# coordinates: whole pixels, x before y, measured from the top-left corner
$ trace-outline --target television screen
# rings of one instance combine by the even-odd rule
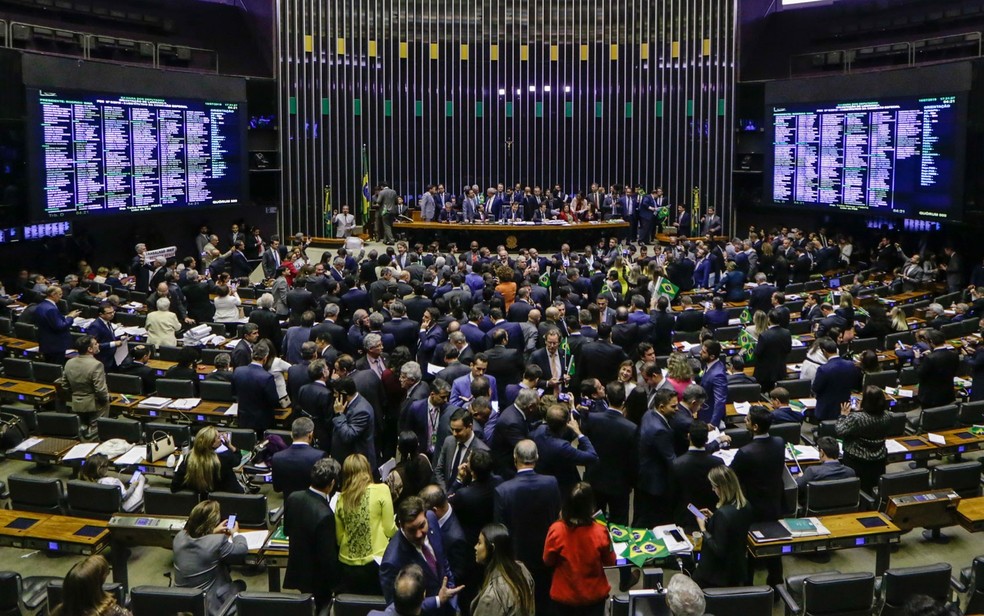
[[[849,212],[939,220],[959,220],[961,216],[966,115],[966,94],[817,103],[771,104],[768,109],[771,122],[772,148],[767,148],[766,181],[766,199],[779,206],[834,209]]]
[[[116,94],[42,88],[28,90],[29,125],[33,130],[31,155],[36,220],[47,220],[80,215],[95,215],[194,209],[245,204],[246,191],[245,129],[248,119],[244,102]]]

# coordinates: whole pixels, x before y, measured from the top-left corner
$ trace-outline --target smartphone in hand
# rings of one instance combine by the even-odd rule
[[[227,523],[227,528],[230,532],[234,531],[236,523],[237,518],[236,514],[230,514]]]
[[[693,514],[696,519],[701,520],[706,520],[706,516],[694,505],[692,503],[687,505],[687,509]]]

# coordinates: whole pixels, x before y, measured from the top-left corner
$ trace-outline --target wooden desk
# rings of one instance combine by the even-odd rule
[[[43,406],[53,401],[56,394],[56,389],[54,385],[35,383],[30,381],[0,377],[0,398],[7,400],[13,400],[25,402],[38,406]]]
[[[57,515],[39,514],[21,511],[1,510],[0,515],[0,545],[25,549],[32,549],[74,554],[88,555],[98,553],[105,549],[109,542],[109,535],[106,521]],[[16,529],[7,527],[18,519],[33,520],[29,527],[22,529]]]
[[[960,526],[966,530],[973,533],[984,531],[984,496],[978,497],[962,499],[958,505],[957,513]]]
[[[34,462],[38,464],[56,464],[60,462],[62,458],[71,448],[80,443],[78,440],[58,437],[33,437],[42,439],[41,443],[39,443],[25,450],[17,451],[12,449],[5,452],[8,458]],[[38,449],[46,449],[49,451],[38,451]]]
[[[41,356],[37,342],[15,338],[7,336],[0,336],[0,352],[6,352],[11,356],[30,359],[39,359]]]
[[[177,362],[168,361],[156,359],[146,361],[146,365],[154,369],[159,377],[164,376],[167,370],[177,365]],[[215,371],[215,365],[199,364],[195,367],[199,380],[204,380],[207,375]]]
[[[503,224],[499,223],[477,224],[421,222],[398,222],[393,224],[394,230],[406,232],[411,238],[425,234],[430,242],[437,231],[461,237],[459,243],[467,242],[467,238],[480,234],[485,236],[490,234],[504,236],[504,244],[510,251],[533,241],[550,241],[554,246],[557,241],[557,234],[564,236],[566,241],[567,236],[579,236],[586,240],[588,236],[596,236],[622,234],[629,228],[629,223],[622,221],[613,222],[604,221],[596,223],[575,223],[562,225],[546,224]],[[521,244],[520,237],[524,240]]]
[[[905,448],[905,452],[888,453],[887,462],[892,463],[907,461],[911,461],[926,460],[934,456],[937,448],[935,444],[929,442],[924,436],[916,435],[907,435],[890,439],[895,441]]]
[[[789,540],[769,542],[757,542],[749,533],[748,540],[748,552],[755,557],[770,557],[791,554],[816,553],[831,550],[870,546],[876,546],[876,575],[880,575],[890,567],[891,545],[899,543],[902,531],[884,514],[876,512],[857,512],[844,514],[821,516],[820,520],[831,533],[830,535],[794,538]],[[859,520],[878,517],[884,525],[872,528],[865,527]]]
[[[920,290],[918,291],[910,291],[899,294],[881,298],[882,303],[883,303],[890,308],[899,305],[908,304],[932,297],[932,291]]]
[[[688,241],[695,242],[699,240],[703,241],[707,238],[703,236],[687,237],[671,235],[663,233],[655,235],[656,243],[668,245],[671,243],[671,238],[675,238],[679,241]],[[715,242],[724,242],[728,241],[729,237],[724,235],[712,237]]]
[[[183,420],[187,422],[209,424],[223,426],[232,426],[235,422],[237,415],[226,415],[225,411],[234,403],[228,402],[202,401],[194,408],[187,410],[181,410],[169,408],[151,408],[140,406],[140,402],[147,396],[127,395],[128,403],[123,401],[120,394],[111,394],[111,410],[138,419],[154,419],[163,418]],[[291,409],[287,408],[275,409],[274,419],[276,424],[285,425],[291,413]]]

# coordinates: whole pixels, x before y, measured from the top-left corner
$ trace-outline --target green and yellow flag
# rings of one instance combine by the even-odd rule
[[[539,285],[543,287],[549,288],[551,286],[551,282],[549,274],[545,272],[540,276],[539,281]]]
[[[665,296],[670,300],[674,299],[679,292],[679,287],[675,285],[667,279],[663,277],[658,277],[655,284],[657,295]]]
[[[750,312],[749,308],[745,308],[739,316],[740,324],[747,325],[752,322],[752,316]]]
[[[741,352],[741,354],[745,357],[746,361],[750,361],[754,360],[754,351],[756,346],[756,342],[744,327],[739,334],[738,341]]]
[[[333,222],[331,198],[331,187],[327,185],[324,189],[323,221],[325,237],[329,238],[333,237]]]
[[[362,166],[362,184],[361,188],[362,198],[362,221],[364,225],[368,225],[370,208],[371,190],[369,175],[369,163],[366,145],[363,145],[361,154]]]

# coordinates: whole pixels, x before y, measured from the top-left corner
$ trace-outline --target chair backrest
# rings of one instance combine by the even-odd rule
[[[774,591],[771,586],[748,586],[750,587],[710,588],[704,590],[706,613],[716,616],[771,616],[772,612]]]
[[[22,579],[19,573],[12,571],[0,571],[0,613],[4,616],[21,616],[20,601],[22,586]]]
[[[38,428],[38,432],[43,435],[76,439],[80,438],[81,422],[79,415],[72,413],[48,412],[42,412],[37,414]]]
[[[8,357],[2,360],[4,371],[4,376],[11,378],[32,381],[34,380],[34,374],[31,360]]]
[[[160,378],[155,381],[157,395],[168,398],[190,398],[195,397],[195,382],[189,380]]]
[[[805,514],[809,516],[854,512],[858,511],[860,496],[860,479],[855,478],[828,480],[806,483]]]
[[[191,443],[191,435],[190,426],[186,425],[174,424],[158,422],[150,422],[144,425],[144,440],[147,442],[153,439],[154,433],[159,432],[163,432],[172,436],[177,447],[182,447]]]
[[[128,299],[134,302],[146,303],[148,296],[148,292],[132,290],[128,292]]]
[[[788,328],[791,335],[804,335],[810,333],[812,326],[812,321],[801,320],[799,321],[791,321]]]
[[[384,610],[387,604],[383,596],[365,595],[357,594],[341,593],[336,596],[333,605],[333,612],[334,616],[366,616],[371,610]]]
[[[268,429],[264,431],[264,439],[268,438],[273,435],[280,436],[286,445],[291,445],[293,441],[292,439],[292,435],[290,430]]]
[[[663,592],[653,589],[638,589],[629,592],[629,613],[633,616],[672,616],[666,604],[666,596]]]
[[[131,602],[131,611],[142,616],[172,616],[177,613],[186,613],[192,616],[207,616],[206,605],[206,589],[193,588],[143,586],[137,586],[131,590],[130,596]]]
[[[970,569],[973,581],[974,583],[970,585],[968,602],[965,608],[964,614],[977,614],[984,611],[984,556],[978,556],[974,558]]]
[[[243,299],[257,299],[257,294],[256,290],[252,287],[243,286],[238,288],[237,291],[238,295]]]
[[[106,485],[79,480],[69,480],[67,487],[67,494],[68,514],[75,516],[107,520],[122,509],[122,495],[119,488],[113,485]]]
[[[863,378],[864,386],[877,386],[881,388],[892,387],[896,386],[898,379],[898,373],[894,370],[884,370],[865,374]]]
[[[784,292],[788,295],[793,295],[803,293],[806,289],[806,283],[790,283],[785,286]]]
[[[892,616],[904,614],[903,606],[913,595],[925,595],[944,603],[950,598],[951,565],[947,563],[935,563],[921,566],[888,569],[883,574],[881,590],[881,596],[884,603],[882,616]]]
[[[0,334],[5,335],[9,335],[12,330],[12,323],[10,317],[0,317]]]
[[[212,380],[199,381],[199,389],[201,400],[220,402],[231,402],[235,401],[231,382]]]
[[[899,372],[899,385],[902,386],[916,385],[919,381],[919,377],[916,369],[911,366],[906,366]]]
[[[810,347],[803,345],[805,346],[796,346],[791,349],[787,356],[787,363],[790,364],[802,363],[806,358],[809,348]]]
[[[267,616],[275,612],[279,616],[314,616],[315,612],[314,596],[310,594],[294,594],[263,592],[240,592],[236,600],[236,610],[237,616]]]
[[[246,428],[231,428],[223,430],[230,433],[233,445],[239,450],[250,451],[256,446],[257,442],[256,434],[254,430]]]
[[[48,384],[52,384],[62,376],[63,372],[63,368],[61,365],[35,361],[33,364],[34,379],[38,382]]]
[[[944,406],[926,409],[922,409],[919,418],[919,431],[923,432],[940,430],[944,430],[957,427],[957,422],[959,415],[959,409],[957,405],[946,405]]]
[[[63,594],[63,579],[56,579],[48,581],[46,589],[47,593],[47,602],[49,613],[62,602]],[[103,583],[103,588],[104,592],[111,594],[116,600],[118,604],[122,606],[126,605],[126,593],[123,584],[112,582]]]
[[[20,475],[10,475],[7,481],[10,494],[11,509],[34,512],[60,514],[63,510],[64,491],[61,481],[56,478],[45,478]]]
[[[229,350],[221,348],[201,348],[201,363],[209,365],[215,365],[215,358],[222,353],[229,353]],[[225,335],[224,330],[224,324],[214,324],[223,327],[223,331],[220,335]],[[213,325],[213,334],[215,329]]]
[[[724,431],[725,434],[731,437],[731,443],[729,447],[736,450],[741,447],[751,442],[752,438],[751,432],[745,428],[731,428]]]
[[[889,420],[887,437],[900,437],[905,435],[907,424],[907,417],[905,413],[901,412],[888,412]]]
[[[820,438],[826,436],[836,437],[836,420],[822,420],[816,427],[814,430],[814,443]]]
[[[811,397],[812,389],[812,381],[809,379],[794,379],[790,380],[784,380],[776,382],[776,387],[782,387],[788,391],[791,399],[807,398]]]
[[[181,491],[173,493],[167,488],[153,487],[149,486],[144,489],[144,512],[149,515],[172,516],[188,516],[193,508],[199,501],[197,493],[189,491]]]
[[[898,332],[885,335],[885,349],[894,349],[899,341],[907,345],[911,345],[914,341],[914,336],[912,331],[907,331],[903,332]]]
[[[14,322],[14,334],[16,338],[24,340],[37,341],[37,328],[35,324],[20,322]]]
[[[953,323],[948,323],[943,325],[940,329],[941,333],[948,339],[958,337],[961,335],[962,327],[962,322],[957,322]]]
[[[20,407],[9,405],[0,406],[0,413],[3,413],[17,416],[24,420],[30,433],[37,433],[38,429],[37,413],[36,409]]]
[[[958,419],[958,423],[964,426],[968,426],[984,424],[984,400],[973,402],[966,402],[960,405]]]
[[[858,353],[867,350],[877,350],[879,345],[879,340],[876,338],[856,338],[851,341],[851,350],[856,353]]]
[[[112,373],[106,373],[107,388],[114,393],[136,395],[143,395],[143,381],[140,376],[136,375]]]
[[[714,340],[721,341],[728,341],[737,340],[738,337],[742,328],[741,326],[726,326],[716,328],[713,333]]]
[[[884,474],[879,478],[878,487],[878,511],[884,511],[889,499],[895,495],[923,492],[928,491],[930,487],[930,471],[925,468],[920,468]]]
[[[755,402],[761,401],[761,386],[757,383],[750,384],[728,385],[727,390],[727,402],[744,402],[748,401]]]
[[[166,345],[160,345],[156,350],[156,356],[159,360],[171,362],[176,362],[180,360],[181,352],[181,347]]]
[[[796,445],[800,443],[802,433],[802,429],[801,425],[797,423],[788,422],[784,423],[774,424],[770,426],[769,433],[772,436],[780,436],[786,444]]]
[[[803,616],[868,616],[871,612],[874,599],[875,575],[869,571],[862,573],[832,574],[822,574],[808,577],[804,582],[803,592],[804,604]]]
[[[143,428],[139,421],[125,418],[115,419],[102,417],[97,419],[97,424],[98,440],[103,441],[115,438],[121,438],[130,443],[135,444],[141,442],[143,434]]]
[[[226,519],[231,514],[236,514],[240,526],[250,528],[267,528],[267,498],[265,494],[239,494],[224,492],[213,492],[209,494],[209,498],[219,502],[221,519]]]
[[[120,311],[115,314],[115,321],[119,324],[125,327],[144,327],[146,324],[146,318],[144,315]]]
[[[698,331],[675,331],[672,338],[673,342],[687,342],[693,344],[699,342],[700,332]]]
[[[975,461],[938,465],[931,470],[931,482],[933,489],[949,488],[955,491],[963,498],[981,496],[981,466],[979,462]]]

